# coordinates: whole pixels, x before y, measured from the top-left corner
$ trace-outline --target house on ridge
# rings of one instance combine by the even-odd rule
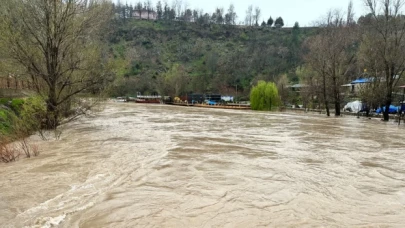
[[[151,20],[157,20],[157,13],[155,11],[144,9],[140,10],[137,10],[133,11],[132,17],[136,19]]]

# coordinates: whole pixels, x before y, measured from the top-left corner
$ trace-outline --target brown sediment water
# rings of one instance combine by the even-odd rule
[[[32,143],[38,144],[41,150],[41,156],[8,164],[0,164],[0,227],[272,227],[405,227],[405,127],[372,119],[359,119],[351,117],[327,118],[322,115],[304,115],[170,106],[121,103],[108,103],[104,111],[66,125],[60,140],[41,141],[38,137],[31,137]]]

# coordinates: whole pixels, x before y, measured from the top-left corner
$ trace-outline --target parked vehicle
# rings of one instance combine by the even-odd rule
[[[115,100],[115,102],[127,102],[127,99],[124,97],[117,97]]]

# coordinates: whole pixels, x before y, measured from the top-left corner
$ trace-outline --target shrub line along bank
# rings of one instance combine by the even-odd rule
[[[43,119],[45,115],[45,104],[40,97],[29,97],[31,98],[19,99],[0,98],[0,162],[8,163],[9,162],[16,161],[22,153],[27,157],[35,156],[39,155],[39,150],[37,145],[33,144],[28,144],[27,139],[32,133],[39,130]],[[15,143],[11,142],[18,141]]]

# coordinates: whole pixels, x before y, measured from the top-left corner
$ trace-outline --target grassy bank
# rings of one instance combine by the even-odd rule
[[[18,118],[18,114],[21,113],[22,105],[25,101],[22,99],[21,99],[0,98],[0,134],[2,138],[13,135],[16,122]]]
[[[26,138],[36,131],[40,129],[42,120],[45,114],[45,104],[41,98],[37,97],[31,97],[25,99],[15,98],[17,99],[3,98],[0,99],[0,162],[8,163],[17,160],[21,154],[25,154],[26,157],[36,156],[39,154],[38,149],[35,145],[28,145]],[[15,141],[19,141],[16,143],[11,143]]]

